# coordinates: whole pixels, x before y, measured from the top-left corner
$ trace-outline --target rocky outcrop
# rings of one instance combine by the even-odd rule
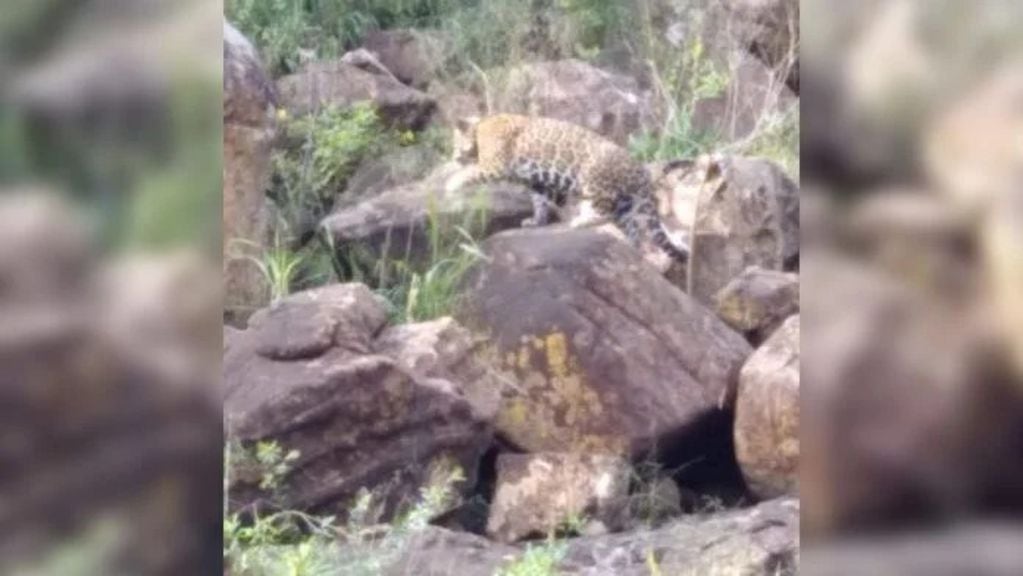
[[[665,446],[687,436],[699,435],[700,424],[732,404],[739,368],[750,352],[749,345],[709,311],[659,276],[630,245],[593,230],[547,227],[542,229],[509,231],[491,237],[483,246],[488,257],[470,281],[469,302],[460,314],[466,323],[489,335],[494,348],[493,361],[513,384],[503,387],[504,396],[496,425],[501,435],[515,445],[529,451],[633,454],[656,445]]]
[[[296,450],[298,457],[276,487],[261,486],[260,469],[244,459],[231,471],[231,509],[270,506],[344,515],[360,488],[372,489],[386,516],[418,498],[419,489],[458,469],[466,479],[454,487],[455,492],[473,487],[479,458],[489,444],[495,401],[483,401],[481,394],[464,394],[464,389],[487,381],[459,383],[446,379],[460,373],[480,375],[460,364],[470,361],[467,333],[451,325],[410,328],[378,336],[386,323],[386,310],[365,286],[347,283],[299,293],[253,315],[248,330],[235,336],[224,358],[225,401],[224,408],[226,435],[244,448],[259,442],[276,442],[284,454]],[[422,356],[432,353],[437,359],[425,361]],[[437,346],[428,353],[424,342]]]
[[[360,102],[371,102],[377,110],[385,123],[398,128],[416,130],[424,128],[428,124],[436,109],[436,101],[424,93],[409,87],[388,75],[372,73],[352,64],[339,61],[310,63],[299,72],[281,78],[276,82],[282,104],[292,116],[301,116],[330,107],[344,108]]]
[[[501,542],[514,542],[528,537],[543,538],[573,523],[586,523],[585,531],[597,530],[604,531],[619,529],[625,524],[631,475],[631,467],[627,461],[611,456],[545,453],[541,454],[509,454],[499,456],[497,462],[497,486],[490,508],[487,530],[489,536]]]
[[[700,302],[711,304],[715,294],[750,265],[769,270],[798,269],[799,247],[799,189],[776,164],[761,159],[734,157],[704,157],[693,168],[700,171],[694,219],[691,235],[692,255],[689,270],[689,293]]]
[[[750,267],[737,276],[717,293],[714,298],[716,314],[734,329],[744,334],[755,345],[765,340],[790,316],[799,312],[799,277],[795,274]]]
[[[800,6],[798,0],[729,0],[724,4],[731,17],[736,36],[743,45],[772,69],[780,69],[785,73],[782,77],[797,94],[799,90]]]
[[[753,507],[714,514],[685,516],[657,529],[643,529],[627,533],[577,538],[566,541],[555,555],[557,573],[567,576],[648,576],[652,573],[671,574],[739,574],[755,576],[795,576],[799,571],[799,503],[791,499],[780,499],[762,503]],[[411,538],[402,555],[384,573],[390,576],[448,576],[456,568],[460,576],[490,576],[520,560],[523,553],[520,549],[467,534],[454,533],[438,528],[430,528]]]
[[[222,241],[225,316],[239,322],[267,301],[266,284],[258,267],[251,259],[261,257],[269,236],[270,214],[265,192],[269,183],[272,146],[276,131],[275,116],[276,93],[254,47],[241,33],[225,22],[224,27],[223,158],[223,188]]]
[[[574,123],[599,133],[622,145],[627,144],[629,137],[655,125],[655,114],[651,97],[642,91],[634,79],[602,70],[578,60],[563,60],[526,64],[507,71],[501,93],[495,95],[495,112],[515,113],[553,118]]]
[[[432,222],[439,225],[468,226],[482,235],[519,226],[522,220],[532,215],[532,206],[527,188],[518,185],[499,183],[451,192],[445,191],[445,181],[458,167],[450,164],[440,167],[424,180],[393,189],[358,204],[342,206],[322,221],[321,227],[330,237],[340,256],[372,265],[383,259],[416,261],[429,255],[428,229]],[[482,222],[475,228],[469,224]]]
[[[736,457],[750,490],[759,497],[764,498],[798,494],[799,468],[799,362],[800,320],[798,315],[790,318],[759,348],[752,354],[742,369],[736,406],[734,430]]]

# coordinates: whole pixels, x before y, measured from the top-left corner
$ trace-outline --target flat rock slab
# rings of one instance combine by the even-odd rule
[[[564,576],[651,576],[653,566],[663,575],[702,575],[795,576],[799,571],[799,503],[793,499],[780,499],[762,503],[753,507],[705,515],[686,516],[655,530],[644,529],[618,534],[584,537],[564,541],[561,547],[552,552],[558,560],[555,573]],[[480,537],[431,527],[411,537],[400,555],[384,573],[388,576],[491,576],[519,561],[524,549],[489,541]]]
[[[430,221],[471,229],[481,236],[519,226],[522,220],[532,215],[532,206],[528,189],[517,185],[501,183],[451,192],[444,191],[444,183],[458,166],[447,164],[437,169],[422,181],[397,187],[358,204],[341,207],[322,221],[321,227],[330,238],[340,257],[356,259],[360,263],[372,266],[384,259],[414,262],[430,256]]]

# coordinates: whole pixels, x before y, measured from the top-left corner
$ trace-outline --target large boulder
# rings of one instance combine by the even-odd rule
[[[484,235],[519,226],[524,218],[532,216],[532,206],[528,190],[520,185],[500,183],[448,192],[444,184],[457,167],[451,163],[439,167],[425,179],[389,190],[360,203],[341,205],[321,222],[321,228],[331,239],[340,256],[355,259],[358,263],[372,265],[382,260],[416,261],[428,257],[430,252],[429,229],[431,225],[444,223],[466,227],[479,234]]]
[[[653,446],[670,446],[676,440],[698,436],[701,425],[731,405],[741,364],[751,351],[748,344],[713,314],[661,277],[633,248],[610,235],[593,230],[549,227],[538,229],[508,231],[491,237],[483,246],[487,256],[469,281],[469,301],[460,313],[466,324],[488,333],[494,346],[493,360],[508,378],[497,423],[500,434],[513,444],[528,451],[636,454]]]
[[[632,471],[628,462],[613,456],[570,454],[507,454],[499,455],[497,462],[497,484],[488,519],[487,532],[494,539],[504,542],[513,542],[530,537],[547,537],[571,522],[599,523],[601,530],[614,530],[622,527],[626,520],[629,487]]]
[[[768,337],[788,318],[799,311],[799,277],[795,274],[750,267],[735,278],[715,295],[715,311],[731,327],[747,336],[749,340],[755,344],[762,342]]]
[[[495,111],[547,117],[570,122],[594,131],[622,145],[627,144],[631,136],[655,125],[655,115],[653,101],[650,95],[642,91],[634,79],[599,69],[579,60],[570,59],[557,61],[525,64],[507,71],[500,91],[495,98]]]
[[[748,485],[753,493],[762,498],[771,498],[786,494],[793,495],[798,493],[799,458],[799,359],[800,321],[798,315],[790,318],[758,349],[749,358],[741,372],[734,427],[736,457]]]
[[[266,283],[254,259],[259,258],[268,241],[270,221],[269,205],[265,193],[270,178],[272,146],[276,131],[275,120],[276,93],[253,45],[233,27],[224,22],[223,159],[223,189],[222,242],[225,312],[229,318],[240,320],[266,303],[268,297]]]
[[[405,85],[389,75],[372,73],[353,64],[339,61],[310,63],[299,72],[278,79],[277,88],[283,105],[292,116],[302,116],[328,107],[345,108],[360,102],[371,102],[387,124],[402,129],[418,130],[425,127],[435,112],[437,102],[426,94]]]
[[[441,40],[424,32],[410,29],[372,30],[363,39],[362,46],[376,57],[378,61],[400,81],[408,86],[422,90],[426,89],[437,73],[443,62],[444,48]]]
[[[296,294],[253,316],[246,331],[235,336],[223,362],[225,388],[224,413],[228,438],[246,449],[259,442],[275,442],[284,454],[298,452],[275,487],[261,486],[261,470],[242,454],[239,464],[231,468],[230,510],[253,506],[272,506],[325,513],[345,514],[360,489],[373,489],[385,515],[396,512],[400,506],[417,500],[420,489],[459,469],[466,481],[453,486],[456,492],[473,487],[479,458],[489,444],[495,401],[480,401],[481,396],[463,393],[472,385],[485,383],[485,377],[469,383],[453,382],[458,364],[472,360],[466,332],[447,325],[443,341],[425,336],[443,326],[386,334],[376,341],[386,323],[386,310],[366,286],[346,283]],[[434,343],[437,358],[431,366],[415,360],[424,354],[424,343]]]
[[[783,270],[797,268],[799,256],[799,191],[797,186],[776,164],[763,159],[735,157],[706,157],[695,163],[694,168],[700,171],[691,238],[692,255],[689,270],[689,293],[701,302],[711,304],[716,293],[749,266],[758,266],[767,270]]]
[[[655,529],[642,529],[626,533],[583,537],[568,540],[551,552],[557,574],[568,576],[633,576],[699,574],[704,575],[795,576],[799,571],[799,503],[791,498],[765,502],[749,508],[712,514],[687,516]],[[456,573],[467,576],[489,576],[519,565],[524,553],[522,549],[486,540],[477,536],[451,532],[438,528],[429,528],[412,537],[399,557],[383,573],[389,576],[445,576]]]

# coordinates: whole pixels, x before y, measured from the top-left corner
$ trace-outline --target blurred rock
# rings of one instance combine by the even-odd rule
[[[175,4],[174,10],[166,10],[161,18],[154,18],[148,10],[132,10],[134,3],[113,1],[90,3],[64,22],[60,34],[54,34],[42,56],[11,80],[9,96],[34,117],[52,122],[89,124],[90,115],[112,115],[136,131],[142,125],[151,127],[172,90],[175,70],[179,73],[181,62],[188,62],[191,77],[220,81],[221,63],[215,55],[220,54],[222,43],[222,9],[207,2],[186,0]]]
[[[801,307],[804,320],[802,367],[808,386],[801,390],[803,428],[814,432],[803,435],[800,488],[805,507],[804,525],[809,535],[896,523],[914,523],[977,505],[978,489],[987,481],[988,467],[999,461],[1004,467],[1010,461],[1000,447],[1011,431],[1012,409],[1001,400],[997,382],[983,374],[988,362],[983,353],[982,328],[967,310],[949,307],[868,267],[829,254],[807,256],[801,280],[814,289],[803,292]],[[987,410],[993,403],[1009,409]]]
[[[495,113],[502,112],[547,117],[570,122],[597,132],[621,145],[626,145],[630,137],[654,125],[656,116],[652,97],[642,91],[635,79],[601,70],[579,60],[569,60],[525,64],[508,71],[501,91],[495,95]]]
[[[755,345],[764,341],[790,316],[799,312],[799,278],[797,274],[766,270],[756,267],[750,267],[737,276],[714,296],[715,310],[720,318],[732,328],[742,333]]]
[[[219,517],[221,476],[220,411],[208,358],[219,353],[216,328],[212,334],[176,330],[191,319],[174,315],[190,306],[171,307],[157,318],[136,302],[154,294],[140,294],[138,283],[125,283],[109,294],[98,267],[99,248],[85,223],[66,200],[43,191],[0,193],[0,346],[0,463],[5,479],[0,485],[0,526],[5,536],[0,543],[0,572],[13,572],[12,563],[65,549],[68,534],[88,534],[102,518],[115,536],[102,561],[107,567],[114,562],[130,573],[159,574],[205,573],[222,553],[212,547],[223,532]],[[153,349],[182,351],[172,359],[183,369],[169,370],[160,362],[153,362]],[[220,301],[216,298],[191,311],[216,320]],[[213,349],[192,357],[199,342],[210,342]],[[201,280],[219,284],[216,269]],[[162,269],[156,262],[145,270],[159,275]],[[120,296],[122,308],[111,309],[111,299]]]
[[[482,221],[482,235],[519,226],[522,220],[532,215],[532,206],[527,189],[517,184],[495,183],[476,188],[449,192],[445,191],[445,182],[458,167],[449,163],[439,167],[421,181],[397,187],[365,201],[352,205],[343,205],[322,221],[321,227],[332,238],[334,247],[342,258],[354,258],[360,263],[374,264],[383,259],[417,261],[429,256],[428,226],[431,218],[437,221],[462,226]]]
[[[274,490],[260,490],[261,473],[248,462],[233,467],[230,509],[280,507],[326,514],[345,514],[359,488],[373,488],[386,516],[418,498],[420,489],[437,483],[455,468],[464,474],[465,482],[452,487],[458,493],[473,488],[479,458],[489,444],[494,404],[476,405],[462,393],[470,383],[455,383],[440,377],[455,374],[452,370],[435,370],[433,375],[411,373],[402,364],[424,353],[413,328],[391,336],[381,348],[395,352],[403,361],[374,352],[374,340],[386,323],[386,310],[366,286],[355,284],[343,284],[301,292],[253,315],[248,330],[237,336],[224,358],[225,397],[223,410],[228,438],[249,447],[258,442],[276,441],[285,454],[295,449],[299,456]],[[462,341],[448,342],[433,340],[438,346],[437,356],[453,366],[465,360],[449,357],[452,353],[471,350],[465,330],[450,329],[442,334]]]
[[[338,61],[334,62],[315,62],[307,64],[302,71],[277,79],[277,86],[282,104],[291,116],[297,117],[330,107],[345,108],[359,102],[371,102],[379,112],[381,117],[388,125],[404,130],[420,130],[428,124],[436,109],[437,103],[433,98],[424,93],[409,87],[390,77],[369,72],[353,65]]]
[[[270,230],[270,212],[265,192],[270,182],[272,147],[276,132],[275,113],[276,93],[253,45],[230,25],[224,22],[223,161],[223,186],[222,245],[225,316],[231,321],[240,323],[253,311],[267,302],[268,294],[266,281],[253,259],[260,258],[267,246]]]
[[[750,490],[760,498],[771,498],[783,495],[799,495],[799,438],[800,320],[798,315],[790,318],[748,359],[741,372],[735,419],[735,439],[736,457]]]
[[[545,453],[537,454],[515,454],[505,453],[497,458],[497,483],[487,527],[487,535],[501,542],[514,542],[527,538],[544,538],[573,522],[598,523],[603,531],[616,531],[625,524],[631,468],[627,461],[611,456]]]
[[[714,295],[749,266],[758,266],[767,270],[797,269],[799,256],[799,188],[777,165],[766,160],[736,157],[703,157],[696,163],[700,174],[696,209],[691,236],[692,256],[689,268],[689,293],[700,302],[713,304]]]
[[[654,569],[665,575],[684,574],[740,574],[754,576],[795,576],[799,570],[799,503],[791,499],[781,499],[762,503],[746,509],[682,517],[662,527],[619,534],[580,537],[567,540],[562,558],[557,564],[557,573],[566,576],[649,576]],[[520,549],[469,535],[449,532],[438,528],[430,528],[414,536],[400,558],[384,572],[388,576],[447,576],[453,573],[468,576],[489,576],[510,565],[523,554]]]
[[[498,432],[517,447],[530,451],[635,454],[655,446],[678,446],[680,442],[700,437],[704,423],[732,404],[739,367],[751,351],[747,343],[712,314],[661,277],[627,244],[595,230],[544,228],[503,232],[483,244],[490,260],[480,265],[469,285],[469,303],[460,313],[466,324],[487,333],[496,348],[494,360],[512,384],[503,388],[504,399],[498,418]]]
[[[1007,191],[995,199],[989,215],[984,222],[981,242],[992,305],[1009,350],[1015,360],[1019,387],[1023,392],[1023,192],[1019,187],[1012,191]]]
[[[99,283],[102,305],[100,312],[101,325],[106,335],[124,351],[125,360],[160,372],[167,381],[191,382],[203,386],[203,392],[212,395],[217,391],[209,389],[208,384],[220,378],[222,352],[221,339],[225,337],[222,327],[222,279],[215,264],[194,251],[182,251],[159,255],[136,255],[113,262],[100,271]]]
[[[783,78],[795,92],[799,92],[800,10],[799,0],[729,0],[724,4],[731,17],[731,22],[740,43],[772,69],[781,70]]]
[[[424,90],[435,77],[443,61],[443,48],[441,40],[422,31],[411,29],[392,29],[370,31],[362,41],[362,46],[377,57],[380,62],[403,83],[413,88]]]
[[[961,299],[975,295],[976,278],[975,251],[969,215],[961,208],[936,195],[909,189],[882,189],[863,197],[850,206],[842,231],[851,247],[888,273],[933,295],[944,295]]]
[[[992,198],[1019,190],[1019,175],[1023,169],[1023,155],[1020,151],[1019,135],[1023,130],[1023,112],[1019,104],[1023,99],[1023,65],[1015,64],[996,71],[976,88],[937,116],[925,135],[924,157],[927,173],[939,190],[961,206],[973,212],[981,213],[991,207]]]
[[[801,573],[807,576],[855,576],[866,574],[881,576],[1012,576],[1023,573],[1023,551],[1018,544],[1023,536],[1023,531],[1017,526],[1004,523],[982,523],[972,522],[942,530],[913,532],[881,537],[860,537],[845,539],[824,545],[815,545],[804,548],[802,552]]]
[[[841,219],[835,197],[831,192],[816,185],[802,187],[800,194],[800,237],[801,251],[807,251],[831,247],[840,239]]]

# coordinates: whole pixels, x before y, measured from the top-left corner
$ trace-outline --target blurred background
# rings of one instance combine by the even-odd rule
[[[222,5],[202,0],[13,0],[0,5],[0,572],[14,574],[189,574],[219,571],[222,436],[216,386],[220,376],[220,239]],[[805,325],[802,463],[803,571],[807,574],[1023,574],[1022,530],[1016,521],[1023,510],[1023,44],[1023,5],[1015,1],[865,0],[858,2],[802,1],[802,155],[791,164],[801,172]],[[283,71],[298,65],[281,57],[268,64]]]
[[[808,0],[801,3],[804,106],[802,140],[803,360],[801,477],[803,568],[806,574],[1023,574],[1019,515],[1023,510],[1023,57],[1023,6],[1019,2],[878,0],[848,3]]]
[[[222,6],[203,0],[146,1],[124,0],[15,0],[0,3],[0,574],[194,574],[219,572],[222,435],[219,404],[220,310],[219,229],[220,195]]]

